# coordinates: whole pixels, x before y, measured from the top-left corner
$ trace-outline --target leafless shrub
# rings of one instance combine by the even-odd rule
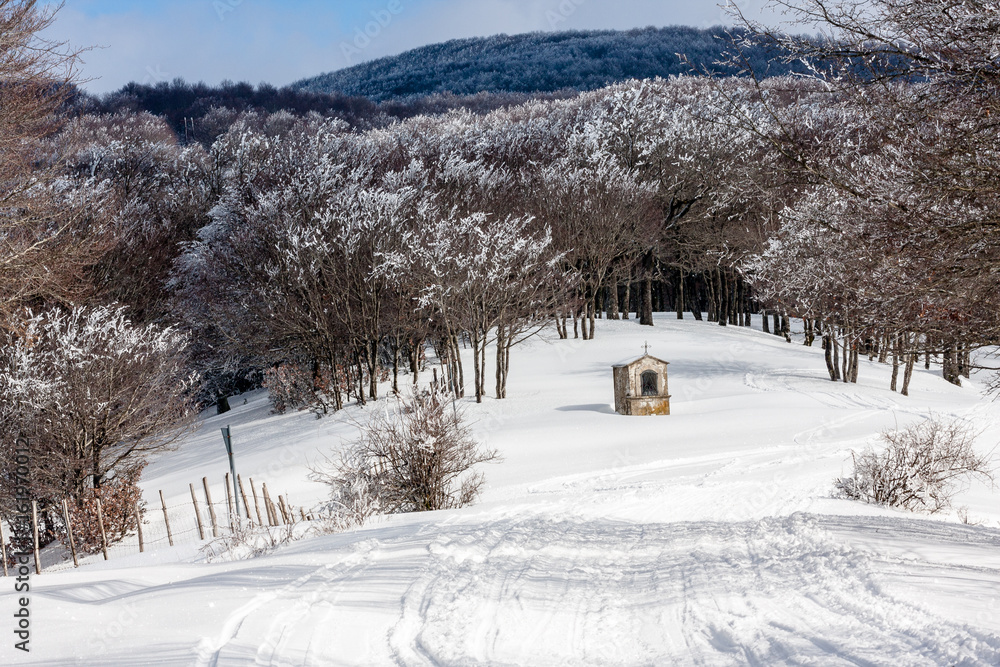
[[[287,364],[282,364],[264,371],[264,387],[266,388],[275,413],[283,414],[289,409],[303,409],[316,401],[316,390],[314,378],[301,365]]]
[[[200,549],[208,562],[246,560],[269,554],[283,546],[311,534],[310,530],[302,530],[300,521],[274,527],[268,526],[255,526],[244,520],[237,520],[229,532],[210,542]]]
[[[905,429],[886,431],[881,435],[888,447],[880,452],[870,449],[859,455],[852,454],[855,469],[852,476],[836,480],[836,486],[847,497],[865,502],[916,511],[937,512],[948,507],[963,480],[975,476],[992,482],[993,474],[989,456],[978,455],[973,448],[977,434],[966,422],[931,419]]]
[[[71,512],[70,517],[74,541],[76,548],[86,553],[98,553],[102,546],[100,527],[97,510],[97,500],[101,500],[101,518],[108,543],[113,544],[120,541],[136,530],[136,506],[144,513],[144,504],[138,482],[144,465],[138,465],[106,482],[99,489],[89,488],[82,497],[75,499],[76,506]],[[68,537],[65,533],[61,538],[68,545]]]
[[[313,470],[313,478],[332,486],[336,521],[346,526],[362,524],[371,515],[458,508],[473,503],[485,481],[482,473],[470,471],[476,464],[500,460],[497,451],[482,448],[473,437],[444,390],[431,388],[400,402],[398,410],[379,412],[367,423],[362,425],[359,438],[348,446],[336,460],[328,460],[327,465]]]

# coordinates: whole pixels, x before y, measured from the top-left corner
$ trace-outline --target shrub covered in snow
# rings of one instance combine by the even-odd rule
[[[348,523],[360,524],[371,515],[458,508],[473,503],[485,481],[482,473],[471,471],[475,465],[499,460],[497,452],[482,447],[473,437],[460,412],[455,410],[448,394],[443,389],[428,389],[399,402],[397,410],[377,412],[368,423],[362,425],[358,439],[347,446],[340,456],[327,467],[314,470],[314,478],[332,486],[335,513]]]
[[[948,507],[962,480],[977,476],[992,481],[992,471],[989,457],[977,454],[973,448],[976,435],[968,424],[960,421],[943,422],[937,419],[931,419],[904,429],[883,432],[882,437],[887,446],[882,452],[869,449],[859,455],[853,454],[854,470],[852,476],[836,480],[836,486],[847,497],[865,502],[916,511],[937,512]]]

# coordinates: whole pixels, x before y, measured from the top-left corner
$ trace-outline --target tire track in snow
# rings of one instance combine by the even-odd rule
[[[508,521],[443,535],[428,545],[431,561],[403,597],[401,615],[389,636],[397,665],[601,664],[803,664],[996,664],[1000,659],[1000,636],[956,623],[895,594],[883,574],[898,570],[898,561],[845,545],[823,527],[823,520],[797,515],[755,522],[640,525],[602,521],[552,521],[543,519]]]
[[[252,659],[253,664],[272,665],[304,665],[303,656],[308,656],[312,634],[297,638],[294,628],[312,615],[316,605],[333,606],[342,588],[337,583],[359,573],[365,568],[374,547],[369,541],[360,543],[358,552],[339,562],[323,565],[274,591],[260,593],[250,601],[230,614],[216,640],[205,637],[196,649],[198,667],[215,667],[228,664],[245,664]]]

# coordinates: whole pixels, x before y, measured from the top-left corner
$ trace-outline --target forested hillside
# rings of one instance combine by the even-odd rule
[[[582,31],[509,35],[456,40],[424,47],[301,81],[292,86],[310,91],[358,96],[380,101],[449,92],[457,95],[514,92],[523,93],[552,92],[564,89],[591,90],[629,79],[643,79],[691,73],[692,67],[722,73],[736,73],[732,68],[716,65],[731,41],[722,27],[705,30],[676,26],[665,28],[649,28],[626,31]],[[754,48],[746,52],[756,72],[762,75],[787,74],[787,66],[775,63],[767,49]],[[683,54],[689,62],[684,62],[679,54]]]

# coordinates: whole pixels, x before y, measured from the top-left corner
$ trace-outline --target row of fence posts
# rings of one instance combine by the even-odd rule
[[[279,495],[277,506],[271,499],[266,483],[262,483],[263,503],[260,502],[253,478],[249,479],[256,517],[256,525],[250,513],[250,507],[241,476],[237,475],[232,485],[230,473],[225,473],[225,483],[230,529],[235,529],[234,522],[240,518],[234,508],[234,490],[238,490],[243,502],[242,507],[251,526],[265,524],[271,527],[294,524],[296,519],[291,505],[284,496]],[[34,560],[36,573],[42,573],[38,524],[37,501],[32,501],[32,525]],[[68,541],[75,568],[79,566],[79,559],[73,535],[68,501],[63,499],[62,506]],[[220,536],[219,523],[212,500],[207,477],[203,477],[202,482],[207,503],[213,539]],[[200,540],[206,540],[206,532],[193,482],[189,486]],[[98,497],[96,501],[96,511],[104,560],[108,560],[108,543],[104,525],[101,501]],[[141,507],[136,503],[134,509],[140,554],[145,551]],[[167,505],[161,489],[159,494],[169,546],[174,546]],[[8,577],[7,550],[2,525],[0,523],[0,559],[3,563],[3,575]],[[299,507],[300,520],[312,520],[312,516]],[[264,507],[264,515],[261,511],[261,503]],[[235,507],[240,508],[237,501]]]

